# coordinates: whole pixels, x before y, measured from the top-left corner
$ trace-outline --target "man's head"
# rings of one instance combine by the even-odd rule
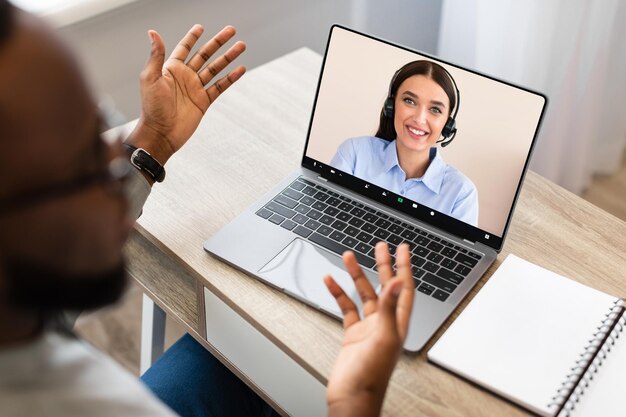
[[[35,18],[17,9],[12,9],[4,0],[0,1],[0,64],[0,304],[36,313],[64,309],[82,309],[95,307],[114,301],[121,293],[125,283],[121,248],[130,228],[126,205],[119,183],[106,179],[110,164],[120,150],[102,141],[99,133],[102,129],[101,121],[76,64],[56,35]]]

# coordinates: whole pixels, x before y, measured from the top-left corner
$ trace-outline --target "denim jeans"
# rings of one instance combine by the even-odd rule
[[[162,401],[182,417],[263,416],[271,417],[279,415],[243,382],[209,352],[187,333],[164,353],[152,367],[145,372],[141,379]]]

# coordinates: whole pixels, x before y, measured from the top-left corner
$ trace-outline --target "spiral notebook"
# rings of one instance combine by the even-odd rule
[[[626,367],[626,337],[619,337],[626,327],[626,317],[622,300],[581,284],[526,261],[514,255],[509,255],[490,279],[436,343],[428,353],[429,360],[510,400],[542,416],[576,417],[591,416],[626,416],[626,397],[624,389],[624,371]]]

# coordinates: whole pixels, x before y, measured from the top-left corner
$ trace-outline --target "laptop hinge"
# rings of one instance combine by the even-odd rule
[[[466,239],[463,239],[463,241],[472,245],[475,245],[476,242],[474,241],[470,241]]]
[[[317,178],[326,182],[328,182],[328,180],[321,176],[318,176]]]

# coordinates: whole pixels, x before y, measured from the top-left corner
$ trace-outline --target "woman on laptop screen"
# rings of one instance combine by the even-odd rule
[[[375,136],[366,136],[348,139],[340,145],[330,164],[336,168],[394,192],[419,203],[475,226],[478,220],[478,193],[472,181],[455,168],[445,163],[436,144],[440,143],[443,148],[452,141],[456,133],[455,120],[460,102],[460,94],[450,73],[441,66],[431,61],[419,60],[407,63],[396,72],[391,80],[387,97],[381,111],[379,126]]]

